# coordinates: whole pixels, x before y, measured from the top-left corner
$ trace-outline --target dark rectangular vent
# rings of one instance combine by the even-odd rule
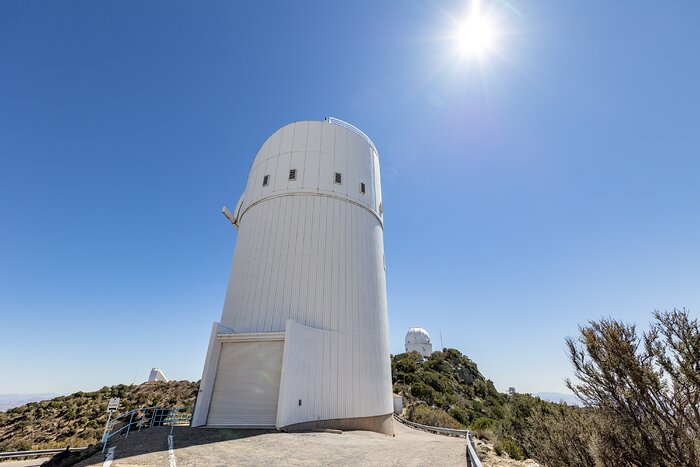
[[[335,183],[337,184],[341,184],[342,182],[342,177],[341,173],[335,173]]]
[[[294,181],[292,180],[296,180],[296,169],[290,169],[289,174],[289,180]]]
[[[365,194],[366,192],[366,188],[365,183],[361,182],[360,183],[360,192],[361,194]]]
[[[269,175],[265,175],[263,179],[263,186],[268,186],[269,180]]]

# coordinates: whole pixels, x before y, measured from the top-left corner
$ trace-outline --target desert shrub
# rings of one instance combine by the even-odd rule
[[[484,430],[491,429],[494,424],[494,420],[484,417],[480,417],[473,421],[471,425],[470,424],[470,429],[475,430]]]
[[[412,406],[408,412],[409,421],[410,420],[424,425],[447,428],[454,428],[458,429],[462,427],[460,423],[443,410],[421,404]]]
[[[509,438],[501,438],[494,443],[494,451],[501,457],[505,452],[511,459],[518,460],[524,460],[525,458],[521,448],[519,446],[515,441]]]
[[[440,393],[451,393],[452,391],[448,381],[445,377],[433,371],[423,372],[420,376],[423,382],[432,387],[436,391]]]
[[[566,339],[567,347],[577,382],[567,381],[569,388],[588,406],[595,407],[594,432],[591,448],[600,463],[607,465],[651,465],[700,466],[700,384],[700,326],[696,319],[690,319],[687,310],[674,310],[670,312],[654,312],[655,320],[648,331],[639,335],[634,326],[611,319],[604,319],[581,327],[579,337]]]
[[[411,386],[411,395],[420,399],[428,403],[428,404],[432,404],[435,397],[435,391],[429,386],[421,382],[417,382]]]
[[[407,357],[405,358],[401,358],[396,361],[396,370],[402,372],[406,373],[410,373],[415,372],[417,367],[416,362],[412,359]]]
[[[453,407],[449,409],[448,414],[458,421],[461,425],[468,426],[470,422],[470,414],[465,410],[461,409],[457,407]]]

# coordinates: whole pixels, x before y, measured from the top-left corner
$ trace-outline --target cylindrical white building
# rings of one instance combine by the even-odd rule
[[[344,122],[330,118],[323,121],[303,121],[284,126],[267,139],[254,159],[245,190],[230,220],[240,229],[221,321],[214,324],[192,426],[274,426],[287,429],[314,426],[368,429],[390,433],[393,407],[388,335],[382,205],[378,153],[365,133]]]

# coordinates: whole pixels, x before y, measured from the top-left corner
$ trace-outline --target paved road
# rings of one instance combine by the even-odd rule
[[[2,467],[34,467],[39,466],[45,461],[49,460],[51,457],[45,457],[41,458],[37,458],[29,460],[16,461],[2,462],[0,465]]]
[[[440,466],[465,465],[465,440],[432,434],[412,429],[395,422],[396,437],[363,431],[350,431],[339,434],[314,432],[298,433],[283,433],[266,431],[190,428],[175,428],[173,436],[173,453],[168,455],[168,428],[153,428],[130,435],[128,440],[120,440],[116,445],[115,459],[111,467],[144,465],[155,466],[172,466],[171,457],[178,466],[283,466],[335,465],[352,466],[368,465],[383,466]],[[102,467],[103,456],[98,455],[78,465],[82,467]]]

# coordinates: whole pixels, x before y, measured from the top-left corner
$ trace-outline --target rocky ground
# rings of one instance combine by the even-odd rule
[[[481,461],[484,467],[544,467],[530,459],[523,461],[519,461],[508,458],[507,455],[502,456],[498,456],[495,451],[492,444],[479,439],[474,439],[477,455]]]

